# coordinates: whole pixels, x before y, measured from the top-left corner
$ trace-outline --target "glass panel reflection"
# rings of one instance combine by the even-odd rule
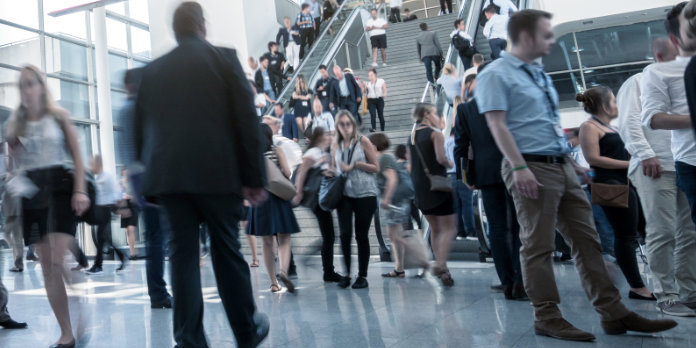
[[[46,37],[46,69],[48,73],[58,74],[65,77],[87,81],[88,76],[87,65],[87,48],[67,41]]]
[[[70,112],[71,117],[81,119],[89,119],[89,104],[88,85],[52,78],[48,78],[48,87],[54,98],[60,106]]]
[[[18,66],[24,65],[28,63],[40,67],[41,65],[40,43],[38,34],[6,25],[0,24],[0,62],[7,64]]]
[[[662,21],[653,21],[655,22],[640,23],[592,30],[576,33],[582,63],[584,67],[602,66],[635,61],[644,61],[652,56],[650,47],[653,40],[658,37],[665,36],[665,32],[664,28],[660,29]]]
[[[589,88],[600,86],[605,86],[611,88],[616,94],[623,83],[631,76],[642,71],[647,64],[646,63],[642,63],[602,69],[589,69],[584,71],[586,87]]]
[[[574,50],[574,43],[572,33],[564,35],[556,40],[556,44],[554,45],[550,54],[542,59],[542,62],[547,72],[562,71],[576,69],[580,68],[576,52]]]
[[[562,108],[575,107],[579,104],[575,101],[576,94],[584,91],[581,77],[579,71],[568,73],[560,73],[551,75],[554,85],[559,95],[559,107]]]

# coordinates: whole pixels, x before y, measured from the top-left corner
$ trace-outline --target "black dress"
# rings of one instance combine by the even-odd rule
[[[297,118],[303,117],[307,117],[311,111],[311,104],[312,100],[311,99],[307,100],[298,99],[294,101],[294,116]],[[303,92],[299,94],[304,97],[311,94],[311,92]]]
[[[430,190],[430,183],[414,145],[409,137],[409,145],[411,156],[411,175],[415,191],[415,202],[417,207],[421,210],[424,215],[444,216],[454,214],[454,205],[452,193],[433,191]],[[415,138],[415,142],[423,157],[425,164],[432,175],[446,176],[447,169],[437,162],[434,145],[431,140],[431,136],[434,131],[431,127],[416,130]]]

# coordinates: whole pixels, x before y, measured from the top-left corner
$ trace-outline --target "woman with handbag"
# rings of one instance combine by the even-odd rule
[[[323,271],[323,281],[328,282],[339,282],[342,278],[334,269],[334,252],[335,236],[332,212],[323,210],[318,204],[319,184],[322,176],[332,176],[333,172],[329,172],[330,158],[329,150],[332,138],[324,128],[318,126],[312,134],[307,150],[303,156],[303,160],[298,170],[296,178],[296,194],[292,201],[294,206],[302,205],[312,210],[318,222],[322,238],[322,247],[321,252]]]
[[[596,87],[589,89],[584,93],[576,95],[577,101],[582,102],[586,112],[593,116],[581,125],[580,132],[580,141],[585,158],[595,173],[593,182],[590,186],[593,202],[601,205],[615,233],[614,248],[616,260],[631,288],[629,292],[629,298],[656,301],[655,297],[643,282],[637,263],[636,254],[639,213],[639,204],[636,193],[628,181],[628,170],[630,157],[618,132],[609,122],[619,116],[614,94],[608,87]],[[609,198],[609,200],[599,201],[603,198]],[[615,192],[607,195],[608,191]]]
[[[298,75],[294,91],[292,97],[294,105],[293,105],[295,120],[298,126],[300,133],[304,134],[307,116],[311,113],[311,106],[310,104],[312,96],[308,86],[307,80],[305,78],[303,74]]]
[[[368,235],[372,219],[376,210],[378,190],[375,175],[379,169],[375,148],[367,138],[360,135],[356,120],[349,111],[343,110],[336,115],[336,122],[338,130],[335,141],[331,150],[331,167],[337,175],[345,178],[342,195],[337,207],[341,244],[344,260],[346,274],[339,283],[339,287],[346,288],[350,285],[351,259],[351,242],[354,226],[358,252],[359,271],[355,282],[352,286],[353,289],[368,288],[368,283],[366,279],[370,253],[370,248]]]
[[[76,338],[73,334],[65,285],[65,280],[71,279],[64,265],[64,257],[69,248],[75,244],[77,217],[86,213],[92,201],[88,192],[84,166],[76,133],[68,112],[57,107],[51,97],[44,78],[37,67],[27,66],[21,70],[19,84],[21,103],[8,122],[6,130],[11,153],[23,175],[38,188],[38,192],[22,200],[22,216],[25,245],[36,245],[44,277],[44,284],[49,302],[58,321],[61,332],[60,337],[52,347],[74,347]]]
[[[416,124],[409,141],[411,156],[411,175],[415,190],[416,206],[422,211],[431,227],[430,241],[435,257],[435,262],[432,268],[433,274],[440,279],[444,286],[452,286],[454,282],[448,269],[446,262],[457,232],[451,181],[447,176],[446,170],[454,165],[447,158],[444,145],[445,137],[438,129],[444,128],[444,119],[438,114],[435,106],[428,103],[418,103],[413,112],[413,118]]]
[[[294,292],[295,286],[288,276],[291,254],[291,235],[300,231],[299,227],[289,200],[285,200],[274,193],[270,186],[266,188],[269,192],[268,200],[259,207],[250,207],[248,214],[247,233],[262,238],[262,254],[265,266],[271,281],[271,292],[279,292],[281,288],[276,277],[275,266],[275,246],[278,245],[278,256],[280,267],[280,279],[284,284],[289,292]],[[271,128],[265,124],[261,124],[262,135],[265,140],[265,157],[271,161],[282,173],[287,179],[291,174],[282,149],[273,145]],[[272,179],[268,169],[269,183]]]

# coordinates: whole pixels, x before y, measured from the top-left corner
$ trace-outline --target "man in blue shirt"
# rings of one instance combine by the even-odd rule
[[[301,42],[299,55],[300,59],[304,59],[305,53],[305,46],[308,50],[313,44],[314,40],[314,32],[316,25],[310,11],[310,4],[304,3],[301,8],[301,12],[297,15],[296,24],[300,29]]]
[[[274,110],[275,116],[283,122],[281,132],[282,136],[286,138],[291,139],[296,142],[298,142],[299,136],[298,131],[298,127],[293,114],[286,114],[284,107],[282,103],[276,103]]]
[[[512,45],[511,53],[503,52],[500,59],[494,61],[478,76],[476,99],[480,113],[484,114],[496,142],[504,156],[501,172],[506,185],[513,197],[521,229],[520,236],[521,243],[520,256],[525,289],[534,307],[535,315],[534,329],[536,334],[567,340],[590,341],[595,339],[594,334],[577,329],[563,318],[559,308],[560,298],[555,283],[551,257],[554,247],[556,226],[570,244],[583,287],[589,299],[601,317],[601,326],[607,334],[622,334],[627,331],[660,332],[674,327],[678,324],[671,320],[647,320],[623,306],[619,292],[612,283],[605,266],[597,233],[594,229],[591,206],[578,180],[579,175],[587,182],[589,169],[580,167],[571,160],[560,124],[557,93],[550,78],[535,60],[549,54],[555,41],[550,20],[552,14],[536,10],[524,10],[516,13],[510,18],[508,29]]]
[[[321,15],[321,6],[318,0],[304,0],[304,3],[309,5],[310,7],[310,12],[312,16],[314,19],[314,26],[315,24],[314,33],[314,37],[315,39],[319,37],[320,33]]]

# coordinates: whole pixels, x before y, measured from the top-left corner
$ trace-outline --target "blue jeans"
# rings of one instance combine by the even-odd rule
[[[457,215],[458,236],[476,236],[476,230],[473,209],[473,204],[472,197],[473,193],[462,181],[457,179],[455,174],[449,174],[450,177],[453,183],[454,191],[453,193],[454,197],[454,209]]]
[[[592,206],[594,221],[595,219],[595,227],[598,233],[603,253],[608,254],[614,255],[614,232],[612,227],[601,206],[592,204]],[[592,202],[590,191],[588,188],[584,188],[589,202]]]
[[[677,176],[677,184],[680,189],[684,192],[686,196],[691,210],[691,215],[692,219],[696,224],[696,167],[682,162],[676,162],[675,165]]]
[[[522,283],[522,276],[519,252],[521,245],[519,234],[520,228],[518,222],[513,200],[507,191],[504,184],[500,184],[481,188],[482,197],[490,232],[490,245],[495,265],[496,271],[503,286],[511,286],[515,283]]]
[[[147,254],[146,265],[146,273],[149,297],[152,303],[159,303],[171,297],[166,288],[166,283],[163,278],[164,272],[164,243],[169,234],[169,227],[167,218],[163,210],[154,206],[148,205],[144,207],[144,220],[146,231],[146,250]]]
[[[507,46],[507,41],[502,39],[492,39],[488,41],[491,49],[491,58],[494,60],[500,57],[501,52],[505,50]]]
[[[439,56],[428,56],[423,58],[423,62],[425,66],[426,70],[426,75],[427,79],[431,84],[435,84],[435,80],[440,74],[442,68],[441,64],[441,60]],[[435,65],[435,73],[433,76],[432,66],[433,62]]]

